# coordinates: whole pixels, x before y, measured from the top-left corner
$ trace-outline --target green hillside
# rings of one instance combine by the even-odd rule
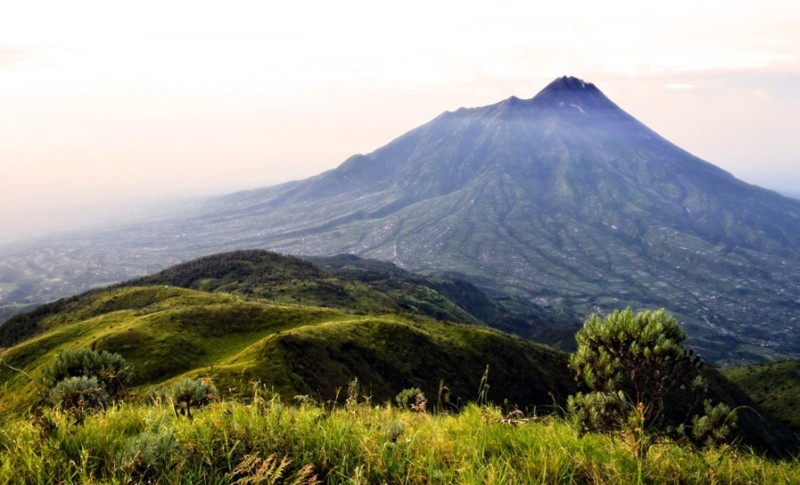
[[[778,418],[788,423],[796,430],[800,430],[800,360],[786,360],[777,362],[729,369],[724,370],[724,375],[745,391],[752,401]]]
[[[478,288],[458,274],[447,274],[424,275],[404,270],[389,262],[362,258],[352,255],[338,255],[329,257],[304,257],[309,261],[342,277],[359,281],[378,291],[388,294],[402,306],[442,319],[454,319],[467,322],[476,321],[486,323],[492,327],[564,350],[574,350],[574,334],[580,327],[569,323],[573,317],[546,309],[528,300],[523,300],[501,293],[488,293]],[[457,306],[456,310],[451,309],[453,304]]]
[[[403,388],[419,387],[430,396],[438,396],[441,382],[447,389],[452,407],[477,397],[480,381],[488,365],[491,399],[524,407],[560,405],[576,389],[561,352],[478,325],[457,324],[448,320],[479,321],[476,317],[423,283],[424,278],[405,286],[414,292],[396,296],[376,290],[356,280],[336,276],[308,262],[263,251],[243,251],[202,258],[129,283],[55,302],[13,319],[3,326],[7,340],[14,336],[22,341],[0,352],[4,363],[37,377],[61,349],[88,348],[119,353],[134,366],[134,386],[139,393],[182,375],[210,375],[226,393],[235,396],[249,393],[253,382],[260,381],[288,398],[301,394],[325,401],[333,398],[356,377],[365,391],[381,402],[390,399]],[[5,365],[0,371],[4,389],[0,397],[0,413],[21,412],[36,401],[36,386],[27,377]]]
[[[344,309],[359,314],[379,314],[392,313],[423,314],[437,319],[474,323],[484,321],[487,313],[497,311],[480,291],[468,284],[454,279],[433,279],[407,273],[397,268],[381,267],[381,271],[371,270],[368,277],[356,277],[352,272],[352,267],[369,268],[382,263],[347,258],[349,270],[332,264],[337,258],[327,259],[333,271],[323,270],[320,263],[314,264],[302,259],[261,250],[245,250],[218,254],[193,260],[156,273],[117,285],[113,288],[154,285],[173,286],[209,292],[222,292],[284,304],[320,306]],[[0,346],[10,346],[66,319],[82,318],[122,307],[129,303],[134,306],[146,306],[152,298],[143,297],[137,302],[131,302],[129,298],[115,299],[102,296],[107,290],[94,290],[83,294],[42,305],[29,312],[16,315],[0,326]],[[455,300],[440,294],[437,288],[446,286],[469,287],[471,291]],[[390,286],[379,283],[391,280]],[[100,302],[88,303],[99,298]]]

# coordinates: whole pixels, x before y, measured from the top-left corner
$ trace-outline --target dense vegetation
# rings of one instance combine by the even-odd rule
[[[51,411],[33,421],[22,419],[7,420],[0,433],[0,481],[11,483],[293,483],[301,482],[356,483],[757,483],[793,483],[800,479],[800,463],[795,459],[777,461],[725,446],[702,451],[670,443],[653,446],[646,460],[638,459],[625,442],[595,433],[579,437],[573,424],[558,417],[512,414],[490,405],[468,405],[457,413],[422,413],[377,403],[353,393],[344,405],[318,405],[302,395],[289,403],[257,386],[249,402],[217,402],[196,411],[192,420],[175,413],[166,401],[148,405],[123,405],[94,416],[77,426],[68,414]]]

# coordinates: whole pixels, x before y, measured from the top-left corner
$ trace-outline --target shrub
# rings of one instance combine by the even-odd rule
[[[131,382],[132,370],[123,357],[118,354],[105,351],[98,352],[88,349],[68,350],[59,353],[54,364],[45,370],[43,376],[43,384],[48,388],[53,388],[66,379],[79,377],[94,378],[98,384],[108,396],[108,401],[118,401],[124,399],[127,395],[127,387]]]
[[[210,378],[196,379],[185,378],[175,383],[171,388],[169,393],[176,415],[186,415],[192,419],[191,408],[198,408],[206,405],[211,402],[216,394],[216,389]]]
[[[85,410],[103,408],[109,399],[109,395],[103,386],[96,377],[78,376],[80,377],[69,377],[58,382],[49,394],[48,400],[52,405],[57,406],[65,410],[76,410],[82,413]]]
[[[606,433],[616,430],[618,426],[618,416],[617,407],[620,402],[625,402],[625,397],[610,393],[593,392],[589,393],[579,393],[573,396],[568,396],[568,408],[570,413],[574,420],[578,423],[580,432],[589,431],[596,431]]]
[[[723,440],[734,418],[726,406],[706,407],[711,416],[689,418],[702,401],[702,396],[705,392],[705,382],[699,375],[703,362],[681,344],[687,337],[674,317],[667,315],[665,310],[640,312],[636,315],[629,309],[616,311],[603,319],[593,314],[576,335],[578,350],[570,356],[570,366],[575,370],[577,379],[582,379],[592,392],[569,397],[568,406],[571,414],[576,420],[582,432],[622,433],[643,459],[650,444],[661,436],[681,437],[698,444],[715,443]]]
[[[118,465],[122,470],[129,474],[140,483],[153,483],[158,482],[158,477],[166,475],[180,458],[180,446],[173,430],[157,429],[152,431],[146,431],[127,439],[117,459]]]
[[[427,400],[423,392],[418,388],[406,388],[396,395],[395,400],[397,406],[403,409],[409,409],[418,412],[426,412],[427,406]]]
[[[690,439],[695,443],[710,447],[724,443],[727,439],[732,427],[736,426],[736,416],[725,403],[720,403],[712,406],[710,400],[704,400],[704,415],[696,415],[692,416],[691,435]],[[681,433],[686,433],[682,429]]]

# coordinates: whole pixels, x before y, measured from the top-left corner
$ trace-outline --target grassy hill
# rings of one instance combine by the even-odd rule
[[[361,314],[403,313],[408,314],[422,314],[440,320],[478,323],[501,311],[481,292],[466,282],[449,278],[430,278],[405,272],[392,265],[351,257],[318,258],[312,263],[302,259],[260,250],[244,250],[204,257],[171,267],[160,272],[123,283],[112,288],[154,285],[174,286],[208,292],[234,293],[246,297],[268,300],[274,303],[331,307]],[[49,323],[44,323],[58,314],[69,314],[80,305],[91,311],[102,312],[113,309],[113,305],[87,305],[87,301],[107,290],[91,291],[40,306],[29,312],[17,315],[0,326],[0,346],[10,346],[42,331]],[[78,312],[78,318],[86,315],[86,309]],[[127,300],[123,299],[116,304],[124,305]],[[54,320],[63,320],[63,315]]]
[[[513,333],[535,341],[539,341],[563,350],[574,350],[574,334],[581,327],[568,323],[573,320],[573,316],[554,312],[528,300],[522,301],[507,294],[490,292],[480,289],[456,273],[427,275],[406,271],[389,262],[362,258],[352,255],[338,255],[329,257],[305,257],[311,262],[342,277],[359,281],[378,291],[388,294],[399,302],[401,306],[433,316],[439,319],[454,319],[466,322],[479,321],[508,333]],[[454,311],[447,307],[447,301],[455,304],[460,311]]]
[[[430,396],[438,396],[440,383],[447,387],[453,405],[477,398],[480,381],[488,365],[491,399],[525,407],[559,405],[577,388],[567,370],[564,353],[478,325],[456,324],[449,320],[479,322],[477,318],[424,283],[424,279],[405,283],[403,296],[379,291],[359,281],[334,275],[304,260],[261,251],[244,251],[203,258],[121,285],[55,302],[13,319],[3,326],[5,339],[22,341],[0,352],[3,362],[37,377],[61,349],[88,348],[119,353],[134,366],[134,387],[141,393],[180,376],[210,375],[229,396],[248,394],[255,380],[266,384],[286,398],[301,394],[321,400],[331,400],[356,377],[366,392],[381,402],[390,399],[403,388],[420,387]],[[0,370],[0,380],[5,386],[0,398],[0,413],[21,412],[36,401],[36,385],[23,375],[4,365]]]
[[[724,370],[724,375],[746,392],[753,401],[776,417],[784,421],[796,430],[800,430],[800,361],[794,360],[787,360],[766,364],[760,364]]]

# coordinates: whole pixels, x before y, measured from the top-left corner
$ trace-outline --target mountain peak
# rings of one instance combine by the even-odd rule
[[[618,107],[610,100],[593,84],[572,76],[563,76],[554,80],[541,91],[531,100],[534,104],[556,108],[576,109],[584,114],[591,110],[612,110],[619,111]]]
[[[557,78],[544,88],[540,94],[550,91],[550,92],[571,91],[599,91],[593,83],[587,83],[581,79],[571,76],[561,76],[563,77]]]

